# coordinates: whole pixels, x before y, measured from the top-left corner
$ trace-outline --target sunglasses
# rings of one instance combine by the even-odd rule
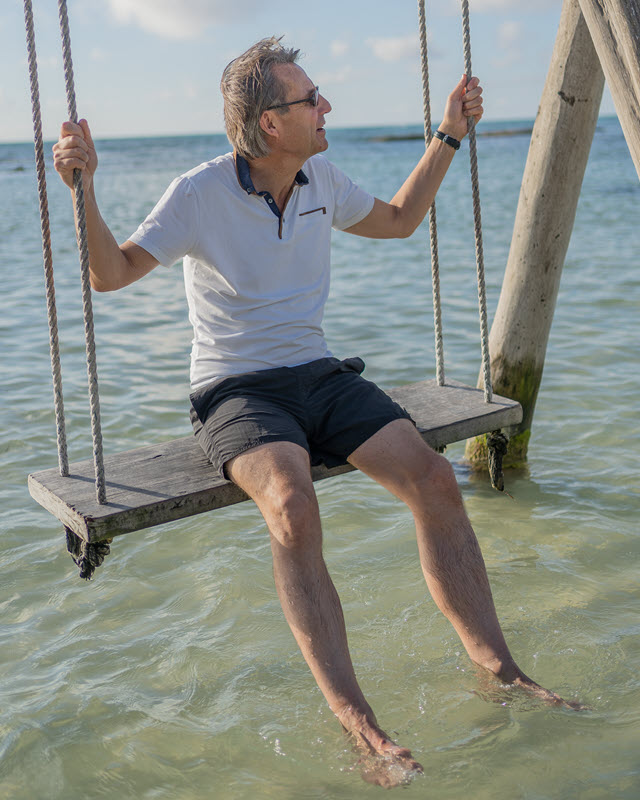
[[[286,107],[297,104],[307,103],[313,107],[317,107],[319,100],[319,90],[318,86],[315,86],[313,92],[309,97],[303,99],[280,104],[270,106],[266,110],[272,110]]]

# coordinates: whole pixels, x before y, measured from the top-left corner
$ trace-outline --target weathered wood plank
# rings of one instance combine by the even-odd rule
[[[29,475],[28,483],[31,496],[65,525],[87,541],[97,541],[245,501],[248,497],[233,484],[216,478],[211,467],[194,437],[190,436],[105,457],[107,504],[99,505],[95,498],[93,460],[71,463],[69,477],[61,477],[57,469],[50,469]],[[435,381],[424,381],[388,391],[390,395],[410,412],[425,440],[434,448],[500,428],[518,424],[523,411],[517,402],[494,395],[492,403],[485,404],[482,391],[451,381],[439,388]],[[351,471],[350,465],[331,469],[316,467],[312,472],[314,481]]]
[[[640,2],[636,0],[579,0],[581,8],[613,98],[616,110],[637,172],[640,178]]]

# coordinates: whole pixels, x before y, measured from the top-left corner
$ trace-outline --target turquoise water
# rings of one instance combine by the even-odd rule
[[[316,484],[324,522],[327,561],[342,599],[357,673],[382,725],[412,750],[426,770],[402,795],[419,798],[636,798],[640,793],[640,626],[638,611],[640,427],[638,423],[640,274],[638,270],[640,186],[616,120],[602,119],[598,126],[562,281],[531,441],[529,474],[507,479],[512,499],[498,495],[464,467],[462,443],[448,450],[484,553],[506,637],[522,668],[546,686],[590,706],[583,714],[548,708],[497,690],[472,668],[454,633],[425,592],[408,512],[360,474]],[[91,584],[80,581],[65,550],[60,525],[29,498],[26,474],[57,464],[32,146],[0,145],[0,247],[4,289],[0,333],[4,385],[0,410],[1,526],[0,723],[0,797],[30,800],[102,798],[360,798],[380,791],[360,780],[356,756],[324,703],[285,624],[273,586],[267,536],[257,510],[247,504],[121,538]],[[189,331],[180,266],[154,273],[117,294],[94,297],[105,450],[112,452],[190,433],[187,416]],[[424,226],[410,240],[383,243],[335,233],[333,290],[326,318],[327,336],[336,355],[362,355],[370,377],[389,387],[433,374],[427,233]],[[438,201],[447,375],[475,384],[480,360],[468,166],[465,148],[455,159]],[[98,193],[104,215],[119,239],[128,237],[174,175],[227,149],[223,136],[101,142]],[[71,460],[91,456],[77,259],[68,191],[50,174],[49,186]],[[496,307],[528,145],[527,136],[479,139],[480,170],[490,315]],[[330,156],[353,177],[382,198],[390,198],[421,152],[420,142],[372,143],[380,129],[331,132]]]

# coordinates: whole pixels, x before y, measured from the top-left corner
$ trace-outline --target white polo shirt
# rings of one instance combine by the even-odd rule
[[[229,153],[197,167],[174,180],[149,216],[129,238],[168,267],[184,256],[184,277],[190,317],[194,332],[191,361],[191,387],[195,390],[220,377],[281,366],[294,366],[331,355],[324,339],[322,320],[330,282],[330,228],[345,229],[367,217],[375,200],[320,154],[310,158],[299,173],[283,215],[268,192],[257,193],[251,181],[246,160]]]

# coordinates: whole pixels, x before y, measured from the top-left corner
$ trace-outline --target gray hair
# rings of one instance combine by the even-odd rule
[[[282,64],[295,64],[299,56],[299,49],[284,48],[280,43],[281,37],[269,37],[261,40],[227,65],[223,72],[220,86],[224,100],[224,115],[226,131],[230,142],[240,155],[246,158],[253,159],[267,156],[270,151],[263,131],[260,126],[260,119],[264,111],[271,106],[286,101],[285,88],[274,73],[273,67]],[[284,108],[277,111],[287,113],[290,109]]]

